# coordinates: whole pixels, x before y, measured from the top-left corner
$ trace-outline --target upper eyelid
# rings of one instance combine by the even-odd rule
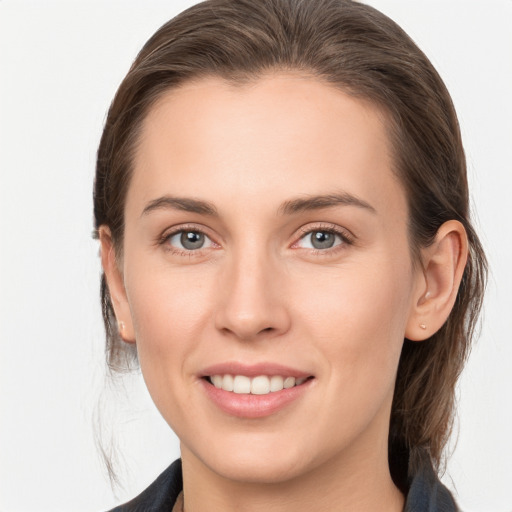
[[[324,231],[331,232],[337,234],[343,238],[352,241],[356,238],[354,234],[348,229],[334,224],[326,223],[321,223],[314,226],[308,225],[302,226],[297,232],[297,236],[301,238],[310,233],[317,231]]]
[[[187,224],[181,225],[179,225],[170,227],[164,230],[160,236],[159,235],[159,240],[166,240],[175,235],[181,232],[197,232],[203,234],[214,241],[209,229],[196,224]]]

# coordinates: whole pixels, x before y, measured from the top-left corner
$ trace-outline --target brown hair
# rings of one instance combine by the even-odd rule
[[[154,102],[166,91],[187,81],[213,75],[237,83],[245,83],[273,70],[293,70],[314,76],[350,94],[370,101],[385,112],[394,151],[395,170],[403,185],[408,201],[411,250],[417,262],[418,249],[432,243],[438,229],[446,220],[455,219],[464,224],[469,240],[470,255],[453,310],[444,326],[426,342],[416,343],[405,340],[399,365],[390,422],[389,457],[392,474],[399,486],[403,488],[407,470],[407,460],[420,451],[429,453],[435,467],[439,468],[442,452],[452,428],[456,382],[468,354],[484,291],[487,267],[483,250],[470,221],[465,158],[456,114],[447,89],[427,58],[400,27],[374,8],[347,0],[208,0],[186,10],[160,28],[143,47],[120,86],[109,110],[98,152],[94,197],[95,228],[109,226],[117,251],[122,249],[124,204],[132,170],[131,164],[142,122]],[[136,363],[136,352],[120,340],[106,282],[102,275],[101,294],[107,341],[107,361],[110,368],[118,370]]]

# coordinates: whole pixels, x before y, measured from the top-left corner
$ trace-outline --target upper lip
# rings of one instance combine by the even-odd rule
[[[262,375],[271,376],[294,377],[298,378],[311,376],[311,373],[295,368],[279,364],[268,362],[262,362],[248,365],[233,361],[230,361],[222,363],[214,364],[202,370],[200,374],[201,377],[208,377],[214,375],[241,375],[249,377],[254,377]]]

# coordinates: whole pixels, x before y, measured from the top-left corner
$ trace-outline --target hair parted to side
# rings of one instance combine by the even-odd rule
[[[94,196],[95,229],[104,224],[110,228],[117,254],[122,255],[125,200],[132,171],[132,162],[142,122],[153,104],[163,93],[188,81],[215,75],[238,85],[255,80],[267,72],[291,71],[313,76],[347,93],[373,103],[385,114],[394,153],[395,171],[404,188],[408,203],[411,252],[417,261],[419,249],[432,243],[441,224],[452,219],[460,221],[468,234],[470,253],[454,308],[444,326],[426,342],[416,343],[405,340],[399,365],[391,416],[389,442],[389,460],[393,477],[400,487],[406,479],[407,461],[426,451],[437,469],[451,430],[455,406],[455,385],[467,357],[481,307],[487,272],[485,255],[470,220],[465,157],[455,110],[445,85],[427,58],[400,27],[374,8],[349,0],[208,0],[189,8],[161,27],[143,47],[119,88],[109,110],[98,152]],[[120,339],[106,281],[101,275],[101,296],[106,335],[107,362],[111,370],[130,368],[137,362],[135,350]]]

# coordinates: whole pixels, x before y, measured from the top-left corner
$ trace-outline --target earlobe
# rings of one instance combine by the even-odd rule
[[[111,300],[117,322],[119,334],[123,340],[128,343],[135,343],[135,338],[132,319],[123,279],[122,273],[119,268],[111,235],[110,229],[106,226],[99,227],[99,236],[101,247],[101,260],[103,269],[109,290]]]
[[[468,256],[468,244],[466,231],[461,223],[453,219],[444,223],[439,229],[433,243],[422,251],[423,274],[419,280],[411,311],[406,328],[405,337],[413,341],[421,341],[430,337],[441,328],[446,321],[454,305]]]

